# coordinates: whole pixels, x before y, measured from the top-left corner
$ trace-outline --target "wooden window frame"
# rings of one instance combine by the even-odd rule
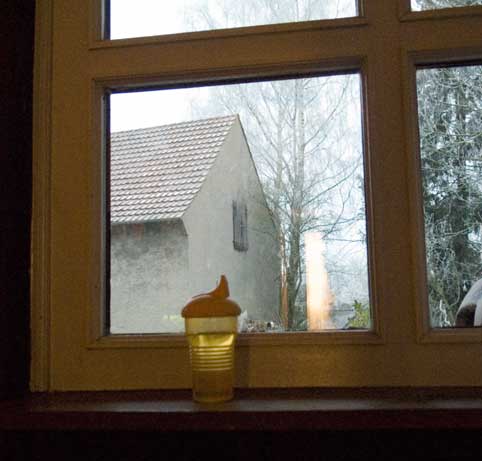
[[[236,386],[242,387],[393,386],[478,385],[482,374],[480,355],[481,329],[470,329],[435,332],[427,326],[425,271],[415,99],[414,66],[433,59],[445,62],[452,60],[482,59],[480,8],[471,9],[472,15],[409,12],[409,0],[360,0],[360,17],[109,41],[101,40],[103,26],[101,0],[90,0],[88,12],[83,0],[45,0],[37,2],[34,109],[34,176],[32,262],[32,390],[63,390],[189,388],[190,378],[186,343],[182,335],[104,335],[102,324],[104,296],[102,255],[105,247],[100,230],[105,212],[102,203],[104,174],[102,98],[106,90],[150,85],[172,86],[271,77],[360,72],[362,79],[366,192],[373,330],[241,335],[237,348]]]

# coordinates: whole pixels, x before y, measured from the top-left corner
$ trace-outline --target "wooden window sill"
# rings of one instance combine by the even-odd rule
[[[234,401],[218,404],[201,404],[193,402],[189,391],[76,392],[66,393],[38,393],[30,394],[21,399],[0,402],[0,430],[120,430],[166,431],[262,431],[309,430],[423,429],[482,429],[482,388],[443,388],[429,389],[413,388],[365,389],[277,389],[237,390]]]

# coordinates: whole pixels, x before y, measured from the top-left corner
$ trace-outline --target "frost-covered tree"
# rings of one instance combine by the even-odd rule
[[[282,290],[280,316],[283,324],[290,330],[306,328],[306,305],[304,281],[304,233],[314,231],[319,232],[326,241],[345,241],[346,252],[350,251],[349,244],[356,240],[364,241],[364,213],[360,217],[360,210],[363,206],[363,193],[359,185],[363,170],[360,136],[360,94],[359,81],[356,75],[313,78],[302,78],[213,88],[208,102],[197,109],[200,116],[239,112],[277,230],[276,237],[281,255],[280,282]],[[269,23],[315,19],[355,13],[353,0],[323,2],[310,0],[244,1],[219,0],[202,3],[192,15],[192,20],[205,21],[206,27],[215,28],[260,23]],[[337,257],[332,258],[332,277],[349,277],[350,270],[365,279],[360,285],[364,286],[364,293],[357,293],[367,297],[366,257],[357,263],[353,257],[344,261],[343,246],[339,244]]]
[[[442,8],[471,6],[478,5],[482,4],[482,0],[412,0],[412,5],[415,9],[422,10],[438,9]]]
[[[418,70],[417,76],[418,101],[426,247],[428,290],[433,326],[452,326],[457,308],[473,282],[482,276],[481,252],[482,248],[481,226],[482,222],[482,66],[458,66]],[[436,5],[450,2],[439,0]]]

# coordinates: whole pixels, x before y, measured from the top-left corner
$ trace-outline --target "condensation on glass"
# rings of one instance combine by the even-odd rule
[[[449,8],[461,7],[474,6],[482,5],[482,0],[411,0],[411,9],[414,11],[419,11],[440,9]]]
[[[109,23],[107,28],[110,32],[110,39],[116,39],[159,35],[260,25],[349,17],[357,15],[357,0],[325,0],[321,1],[303,0],[283,0],[274,2],[262,0],[200,0],[166,1],[152,0],[106,0],[110,14],[106,19]]]
[[[223,273],[228,277],[232,296],[242,308],[239,324],[240,331],[265,332],[371,328],[370,314],[364,186],[360,74],[342,75],[118,94],[111,94],[110,175],[110,321],[112,333],[183,332],[182,308],[191,295],[209,291]]]
[[[423,199],[428,293],[431,324],[434,328],[482,326],[482,320],[482,103],[482,64],[445,67],[417,69],[417,88]]]

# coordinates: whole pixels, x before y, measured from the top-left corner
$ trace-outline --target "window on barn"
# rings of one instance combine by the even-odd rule
[[[248,211],[246,203],[239,201],[232,201],[233,227],[233,245],[235,250],[242,251],[248,251]]]

